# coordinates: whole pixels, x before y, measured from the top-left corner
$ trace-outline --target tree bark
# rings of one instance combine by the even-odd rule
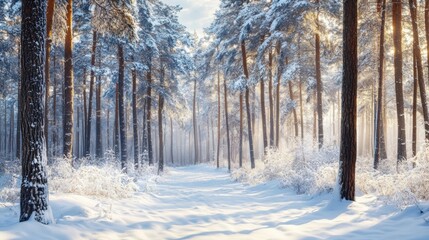
[[[118,77],[118,85],[119,115],[119,127],[120,137],[121,159],[121,167],[123,172],[127,173],[127,142],[126,144],[127,138],[127,128],[125,120],[125,114],[124,91],[124,72],[125,68],[124,55],[123,45],[118,43],[118,62],[119,66]]]
[[[73,9],[73,0],[68,0],[67,9],[67,28],[65,40],[64,68],[64,100],[63,133],[63,153],[64,157],[71,160],[72,158],[73,143],[74,107],[74,93],[73,60],[73,31],[72,27]]]
[[[276,128],[275,145],[278,150],[280,138],[280,97],[281,79],[281,75],[280,71],[278,71],[277,78],[276,98]],[[280,43],[278,43],[277,46],[277,53],[280,57]],[[281,60],[279,57],[279,61]]]
[[[95,76],[94,67],[95,69],[96,56],[97,36],[97,32],[93,31],[92,51],[91,54],[91,67],[90,80],[89,99],[88,106],[87,121],[86,125],[85,146],[85,156],[88,157],[90,156],[91,135],[92,121],[92,115],[93,97]]]
[[[231,171],[231,155],[230,136],[229,126],[228,111],[228,107],[227,88],[226,79],[224,76],[224,102],[225,108],[224,106],[225,114],[225,123],[226,127],[227,143],[227,147],[228,165],[228,170]]]
[[[424,80],[422,59],[419,40],[419,35],[417,23],[417,5],[415,0],[409,0],[410,11],[411,15],[413,32],[413,54],[415,57],[417,68],[417,77],[419,85],[421,100],[423,116],[424,120],[425,132],[425,140],[428,141],[429,139],[429,117],[427,101],[427,97],[425,84]]]
[[[220,166],[219,164],[220,146],[221,122],[221,102],[220,97],[221,99],[220,92],[220,74],[218,69],[217,76],[217,86],[218,104],[218,113],[217,132],[217,162],[216,160],[217,168],[221,167]]]
[[[164,170],[164,148],[163,121],[163,115],[164,101],[164,97],[160,91],[159,95],[158,108],[158,126],[159,144],[159,148],[158,169],[158,174],[162,173]],[[165,74],[165,70],[161,62],[161,72],[160,83],[162,89],[163,87]]]
[[[248,132],[249,144],[249,148],[250,154],[249,154],[251,166],[252,169],[256,168],[255,167],[254,151],[253,146],[253,138],[251,121],[250,106],[249,96],[250,94],[249,86],[246,86],[245,99],[247,118]],[[246,41],[242,40],[241,45],[242,58],[243,64],[243,68],[244,74],[247,80],[249,80],[249,74],[247,64],[247,58],[245,42]]]
[[[412,120],[412,157],[415,157],[417,153],[417,96],[418,88],[417,69],[416,58],[417,57],[413,56],[413,101]]]
[[[135,68],[133,68],[132,71],[132,102],[133,122],[133,130],[134,150],[134,168],[137,170],[139,166],[139,154],[138,133],[138,126],[137,105],[137,73]]]
[[[18,87],[18,106],[17,123],[17,127],[16,132],[17,130],[16,141],[16,159],[20,159],[21,157],[21,119],[20,112],[22,107],[21,106],[21,102],[22,102],[20,94],[21,88],[21,83],[19,80]]]
[[[101,76],[98,76],[98,80],[96,86],[96,158],[100,159],[101,158],[103,157],[102,135],[101,114],[102,116],[101,105]],[[101,61],[100,55],[99,57],[99,68],[101,65],[100,61]]]
[[[343,72],[342,95],[342,108],[341,131],[340,158],[339,182],[340,186],[340,199],[355,201],[355,175],[356,153],[356,126],[357,104],[357,67],[358,63],[357,52],[357,1],[343,0],[343,7],[344,11],[343,18]]]
[[[275,146],[274,145],[274,113],[273,90],[273,75],[272,77],[273,56],[272,52],[270,49],[269,56],[269,67],[268,71],[269,77],[269,108],[270,126],[269,145],[271,147]]]
[[[266,113],[265,98],[265,84],[263,80],[261,78],[260,85],[260,98],[262,125],[263,139],[264,155],[266,154],[268,146],[267,131]]]
[[[119,144],[120,140],[119,131],[119,86],[120,85],[116,84],[115,103],[115,110],[114,129],[114,147],[115,155],[116,159],[119,159],[120,152],[120,148]]]
[[[153,165],[153,152],[152,143],[151,124],[151,108],[152,102],[151,93],[152,85],[151,87],[152,81],[152,73],[150,68],[147,74],[147,80],[148,84],[147,95],[146,108],[147,106],[146,118],[147,138],[148,157],[149,165]]]
[[[379,53],[379,67],[378,72],[379,70],[378,89],[377,110],[375,136],[375,140],[374,163],[374,169],[378,169],[379,164],[380,150],[380,142],[381,132],[384,130],[381,126],[382,122],[381,120],[383,108],[382,107],[383,96],[384,64],[384,46],[385,30],[386,0],[382,0],[383,2],[381,8],[381,18],[380,37],[379,48],[380,46]]]
[[[239,132],[239,166],[241,169],[243,160],[242,161],[243,155],[243,95],[242,90],[240,90],[239,101],[239,109],[240,115]]]
[[[402,11],[401,0],[392,0],[392,14],[394,50],[394,60],[395,84],[396,102],[397,112],[398,130],[397,157],[398,163],[407,158],[406,143],[405,116],[404,113],[404,103],[402,74],[402,63],[403,65],[402,56],[402,25],[401,27]]]
[[[319,149],[323,147],[324,140],[323,121],[323,115],[322,88],[321,72],[320,53],[320,36],[318,30],[319,32],[319,5],[317,8],[317,15],[316,20],[317,30],[315,35],[316,65],[316,82],[317,104],[317,108],[318,130],[318,141]],[[319,0],[316,0],[316,3],[319,4]]]
[[[49,203],[47,176],[45,170],[47,159],[44,134],[44,77],[45,58],[46,10],[46,0],[22,0],[21,47],[21,88],[20,97],[22,101],[21,118],[21,124],[23,144],[22,153],[22,178],[20,198],[20,222],[27,221],[33,216],[35,220],[44,224],[49,224],[54,222]]]
[[[293,111],[294,123],[295,133],[295,137],[297,137],[299,136],[298,121],[296,108],[294,107]],[[294,96],[292,83],[290,80],[288,83],[289,88],[289,92],[291,101],[294,101]]]
[[[46,149],[48,155],[49,153],[49,99],[50,77],[50,60],[51,52],[52,34],[52,30],[53,20],[55,5],[55,0],[48,0],[47,10],[46,37],[45,61],[45,86],[46,90],[45,97],[45,102],[44,123],[45,121],[44,133],[46,144]]]
[[[194,81],[194,85],[193,104],[193,122],[194,140],[194,164],[197,164],[199,161],[198,152],[199,154],[198,137],[197,121],[196,116],[196,99],[197,83],[197,79],[195,79]]]

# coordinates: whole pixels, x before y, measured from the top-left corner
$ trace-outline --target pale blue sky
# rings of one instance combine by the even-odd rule
[[[179,19],[181,23],[185,25],[188,29],[188,31],[192,33],[196,31],[200,37],[205,27],[208,27],[214,18],[214,12],[218,9],[220,2],[219,0],[161,0],[166,3],[172,5],[180,5],[183,9],[179,15]]]

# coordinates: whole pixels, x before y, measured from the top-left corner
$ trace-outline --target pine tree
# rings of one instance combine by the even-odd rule
[[[22,151],[22,179],[20,205],[21,209],[20,218],[21,222],[29,220],[33,216],[35,220],[44,224],[49,224],[55,222],[52,215],[49,205],[47,178],[45,168],[47,161],[44,133],[44,101],[45,90],[44,85],[45,77],[44,73],[45,61],[46,20],[46,0],[23,0],[22,3],[21,62],[21,90],[20,95],[22,100],[21,107],[21,124],[23,144]]]
[[[343,0],[343,7],[344,11],[343,18],[343,72],[342,95],[342,107],[341,130],[340,157],[339,181],[340,187],[340,199],[355,201],[355,175],[356,153],[356,131],[357,103],[357,78],[358,74],[357,69],[358,64],[357,51],[357,1]]]

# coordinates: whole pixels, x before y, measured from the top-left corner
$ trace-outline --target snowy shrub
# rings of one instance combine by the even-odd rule
[[[250,184],[258,184],[273,180],[278,181],[282,187],[293,189],[299,194],[303,194],[316,195],[325,192],[331,192],[333,191],[338,173],[339,149],[326,147],[320,150],[312,148],[312,144],[306,144],[302,146],[295,144],[299,147],[293,148],[283,148],[276,150],[269,150],[263,162],[258,162],[255,170],[246,168],[238,169],[232,172],[232,177],[234,180]],[[379,170],[373,170],[373,159],[367,158],[358,158],[356,165],[356,186],[357,190],[365,194],[372,194],[377,196],[388,204],[395,205],[401,208],[409,205],[418,204],[419,200],[429,200],[429,163],[428,159],[429,147],[415,157],[396,167],[396,160],[384,160],[380,162]]]
[[[147,191],[153,187],[157,182],[159,177],[157,175],[156,167],[145,165],[141,166],[137,172],[134,171],[134,166],[130,163],[129,170],[129,174],[122,173],[119,162],[113,157],[107,157],[100,161],[95,159],[87,158],[73,161],[73,164],[63,159],[53,159],[47,168],[49,189],[52,192],[65,193],[69,193],[81,195],[103,197],[115,199],[130,197],[135,191]],[[5,172],[0,175],[0,202],[19,202],[21,178],[21,169],[19,161],[14,162],[7,162],[5,165]]]
[[[95,160],[89,159],[83,159],[78,162],[73,164],[76,167],[72,167],[70,163],[66,161],[56,161],[56,163],[48,168],[50,190],[52,191],[66,193],[72,193],[81,195],[107,197],[110,198],[123,198],[130,197],[135,191],[139,190],[139,186],[135,183],[140,176],[153,176],[155,172],[153,168],[145,167],[137,173],[128,175],[123,173],[118,165],[111,161],[105,159],[105,161],[96,163]]]
[[[21,181],[20,174],[21,167],[19,161],[3,162],[4,169],[2,173],[0,173],[0,202],[18,202],[20,195],[20,185]]]
[[[251,184],[256,184],[273,180],[279,180],[282,187],[294,189],[298,194],[315,194],[332,191],[335,182],[338,166],[337,150],[333,148],[326,148],[320,151],[310,150],[301,147],[294,149],[284,148],[277,150],[269,149],[263,163],[258,163],[256,170],[240,169],[232,172],[233,179]]]

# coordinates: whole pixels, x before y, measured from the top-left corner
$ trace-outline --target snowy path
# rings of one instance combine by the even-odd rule
[[[35,223],[16,224],[16,217],[10,209],[0,208],[0,239],[158,239],[327,239],[343,239],[345,234],[352,239],[424,239],[429,235],[429,227],[415,208],[399,213],[390,207],[379,207],[381,203],[368,196],[358,198],[358,202],[350,204],[330,201],[330,195],[325,195],[311,199],[306,196],[298,196],[290,191],[278,188],[275,183],[251,187],[232,182],[229,175],[223,170],[217,170],[207,166],[190,167],[171,169],[168,175],[164,178],[147,193],[137,193],[133,198],[120,200],[96,200],[86,197],[71,195],[53,194],[51,200],[57,225],[45,226]]]

